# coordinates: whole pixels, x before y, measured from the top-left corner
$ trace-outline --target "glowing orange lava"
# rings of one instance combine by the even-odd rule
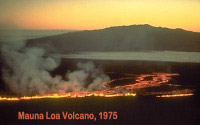
[[[103,90],[99,91],[90,91],[92,92],[86,91],[76,92],[58,93],[54,94],[42,95],[31,96],[15,97],[0,97],[0,100],[10,101],[29,100],[35,99],[54,98],[77,98],[93,96],[106,97],[126,96],[136,96],[136,91],[147,88],[152,87],[160,86],[164,84],[166,85],[173,86],[178,86],[180,85],[170,84],[168,83],[170,79],[174,76],[176,76],[179,74],[163,73],[154,73],[152,74],[145,74],[137,75],[127,74],[123,74],[127,77],[124,77],[117,79],[110,80],[109,82],[105,83],[105,82],[101,84],[105,85],[106,84],[107,88]],[[150,93],[156,95],[156,97],[170,97],[185,96],[189,96],[193,95],[192,91],[188,89],[184,90],[177,90],[174,92],[164,92]],[[131,83],[121,84],[114,87],[111,87],[112,84],[115,84],[116,81],[128,79],[134,79],[132,78],[136,78],[135,82]]]
[[[40,96],[31,96],[15,97],[0,97],[0,100],[12,101],[25,100],[39,99],[48,98],[76,98],[85,97],[94,96],[109,97],[124,96],[136,96],[136,94],[134,93],[118,94],[119,93],[113,94],[106,94],[102,92],[71,92],[73,93],[57,94],[42,95]]]
[[[166,95],[168,94],[164,95],[156,96],[157,97],[178,97],[182,96],[180,97],[185,96],[191,96],[195,94],[192,93],[189,93],[185,94],[174,94]]]

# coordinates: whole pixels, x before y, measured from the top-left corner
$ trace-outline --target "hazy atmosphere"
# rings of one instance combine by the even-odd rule
[[[181,28],[192,31],[200,32],[200,1],[198,0],[133,0],[70,0],[27,0],[0,0],[0,28],[9,28],[38,29],[74,29],[78,30],[93,29],[100,29],[112,26],[128,25],[137,24],[149,24],[155,26],[159,26],[173,28]]]

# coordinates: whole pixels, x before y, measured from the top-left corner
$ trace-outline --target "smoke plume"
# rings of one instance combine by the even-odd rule
[[[49,73],[59,66],[60,62],[59,58],[45,56],[47,52],[43,48],[31,47],[25,47],[25,41],[16,38],[20,35],[15,36],[15,35],[8,39],[4,39],[4,41],[0,43],[1,47],[0,48],[3,61],[4,65],[2,71],[3,79],[5,82],[7,87],[14,93],[20,95],[33,95],[40,94],[61,93],[75,91],[86,91],[101,90],[106,87],[101,83],[108,81],[109,77],[99,68],[95,66],[92,62],[82,63],[77,63],[77,71],[69,71],[65,76],[67,80],[63,80],[62,76],[56,76],[54,77]]]

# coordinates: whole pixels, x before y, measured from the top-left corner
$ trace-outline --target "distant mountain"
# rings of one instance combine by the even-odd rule
[[[188,31],[180,29],[173,29],[158,27],[154,27],[146,24],[146,25],[119,26],[96,30],[90,30],[66,33],[64,34],[46,37],[35,39],[28,40],[27,46],[38,46],[48,48],[54,48],[54,49],[50,49],[55,52],[55,48],[60,54],[61,53],[75,52],[90,51],[151,51],[155,50],[157,51],[161,50],[176,51],[196,51],[200,52],[200,33]]]

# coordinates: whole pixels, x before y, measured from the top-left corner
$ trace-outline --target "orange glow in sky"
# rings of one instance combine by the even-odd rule
[[[14,28],[37,29],[95,29],[99,29],[112,26],[129,25],[138,24],[149,24],[155,26],[167,27],[172,28],[180,28],[188,30],[200,32],[200,0],[14,0],[2,0],[0,3],[0,27],[7,28]]]

